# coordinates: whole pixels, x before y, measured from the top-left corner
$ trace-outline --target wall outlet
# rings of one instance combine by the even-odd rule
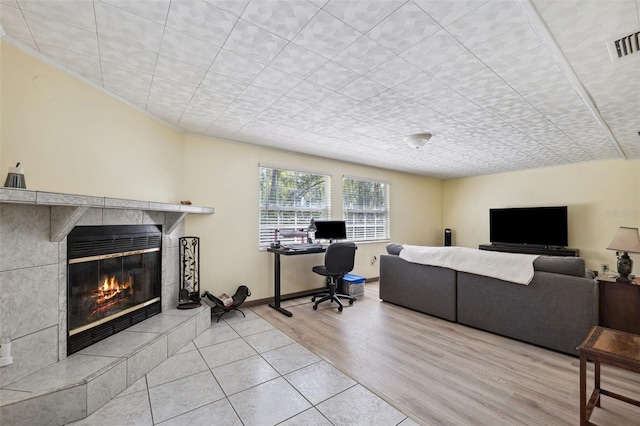
[[[604,274],[608,273],[609,271],[609,265],[607,264],[601,264],[601,273]]]

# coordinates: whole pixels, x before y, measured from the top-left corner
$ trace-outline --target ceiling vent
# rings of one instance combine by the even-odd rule
[[[612,60],[620,59],[635,53],[638,53],[640,49],[640,31],[638,31],[614,41],[608,45],[610,55]]]

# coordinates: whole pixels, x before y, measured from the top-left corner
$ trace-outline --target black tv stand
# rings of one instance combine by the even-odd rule
[[[483,244],[479,245],[479,250],[527,254],[533,254],[550,256],[579,257],[579,249],[561,247],[543,246],[532,246],[524,244],[520,245],[516,244],[505,245],[499,244]]]

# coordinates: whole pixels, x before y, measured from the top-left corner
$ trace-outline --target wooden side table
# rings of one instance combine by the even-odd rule
[[[636,278],[632,281],[628,282],[619,282],[614,278],[604,276],[598,277],[599,289],[599,325],[605,327],[637,334],[640,334],[640,279]]]
[[[638,335],[605,328],[597,326],[592,328],[584,340],[578,347],[580,358],[580,426],[593,425],[589,419],[595,407],[601,407],[601,394],[640,407],[640,401],[600,388],[600,367],[601,363],[634,372],[640,374],[640,336]],[[594,390],[587,401],[586,384],[587,361],[594,361]]]

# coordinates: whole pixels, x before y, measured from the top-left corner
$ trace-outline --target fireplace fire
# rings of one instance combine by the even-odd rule
[[[160,312],[161,266],[161,249],[162,233],[156,225],[77,227],[68,235],[68,344],[67,353],[71,354]]]
[[[113,276],[106,277],[102,285],[92,292],[92,296],[95,300],[95,308],[91,314],[92,318],[100,315],[114,307],[119,305],[132,297],[133,290],[128,277],[122,284],[119,283],[117,277]]]
[[[89,317],[90,320],[99,318],[114,308],[119,309],[118,307],[123,304],[130,298],[132,289],[128,282],[125,282],[122,286],[118,283],[117,278],[112,276],[113,277],[106,278],[103,285],[100,285],[97,289],[93,291],[91,297],[93,300],[94,307]]]

